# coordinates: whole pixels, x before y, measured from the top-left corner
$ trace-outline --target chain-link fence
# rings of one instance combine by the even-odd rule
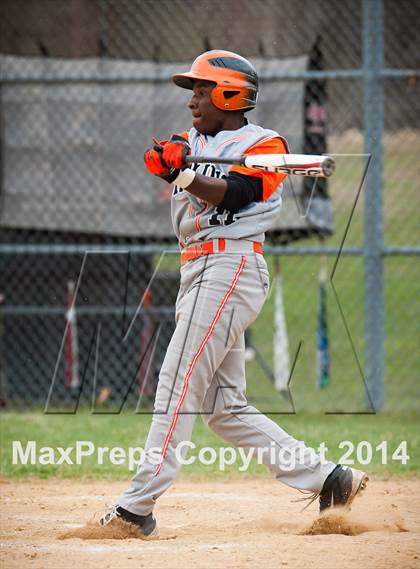
[[[92,404],[96,411],[116,411],[127,401],[141,411],[153,396],[159,368],[174,325],[174,305],[178,284],[178,256],[170,219],[171,186],[146,174],[141,155],[153,136],[159,138],[189,129],[188,93],[170,83],[172,73],[187,70],[194,57],[208,49],[230,49],[252,59],[261,79],[260,100],[248,120],[280,132],[289,142],[292,152],[328,153],[336,157],[336,172],[327,184],[290,178],[285,183],[283,209],[265,247],[272,278],[272,290],[261,314],[247,336],[249,399],[263,411],[321,410],[327,412],[359,412],[382,408],[406,412],[418,409],[419,228],[419,46],[420,2],[413,0],[231,1],[177,0],[17,1],[0,5],[2,165],[0,213],[0,355],[1,397],[3,405],[44,406],[48,400],[50,410],[72,410],[76,404]],[[328,355],[323,378],[320,361]],[[326,269],[331,279],[320,279]],[[276,394],[273,382],[285,395]]]

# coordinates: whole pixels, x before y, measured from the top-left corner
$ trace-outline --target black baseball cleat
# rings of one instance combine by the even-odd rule
[[[134,514],[126,510],[120,506],[116,505],[108,512],[101,517],[99,521],[101,526],[105,526],[112,522],[115,518],[120,518],[136,526],[141,538],[147,540],[156,539],[159,537],[159,533],[156,521],[152,513],[145,516]]]
[[[352,502],[357,495],[366,488],[367,483],[369,479],[366,473],[357,469],[347,468],[337,465],[327,478],[319,495],[320,514],[328,509],[336,507],[343,507],[350,509]]]

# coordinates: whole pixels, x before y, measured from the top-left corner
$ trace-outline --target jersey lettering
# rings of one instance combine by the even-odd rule
[[[208,223],[210,226],[223,225],[227,226],[233,223],[236,219],[234,212],[224,209],[219,206],[217,206],[214,214],[209,218]]]

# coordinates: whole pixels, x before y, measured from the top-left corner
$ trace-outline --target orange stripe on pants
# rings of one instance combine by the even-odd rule
[[[179,414],[187,392],[189,380],[198,359],[201,354],[215,327],[229,298],[233,292],[246,263],[246,257],[242,256],[240,265],[228,290],[222,300],[218,308],[207,332],[205,336],[187,369],[180,397],[176,406],[169,430],[163,445],[161,463],[156,467],[155,476],[157,476],[161,469],[172,435],[177,423]]]

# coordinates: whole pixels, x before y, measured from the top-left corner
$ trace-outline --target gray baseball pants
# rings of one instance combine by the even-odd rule
[[[257,317],[263,305],[269,289],[269,275],[263,255],[253,253],[250,242],[240,241],[237,245],[238,252],[220,253],[202,256],[181,266],[181,282],[176,305],[176,327],[161,368],[152,422],[145,446],[146,458],[133,478],[130,486],[116,502],[132,513],[145,516],[152,511],[156,501],[172,484],[182,466],[174,453],[178,444],[190,440],[197,415],[201,414],[207,425],[230,444],[246,449],[276,449],[295,453],[299,449],[299,458],[291,470],[288,454],[284,459],[276,452],[276,459],[272,462],[272,453],[261,453],[262,460],[278,479],[291,487],[303,490],[320,491],[326,478],[335,467],[334,463],[322,461],[315,452],[297,441],[266,416],[247,404],[245,393],[246,388],[244,350],[244,331]],[[161,461],[156,465],[156,447]]]

